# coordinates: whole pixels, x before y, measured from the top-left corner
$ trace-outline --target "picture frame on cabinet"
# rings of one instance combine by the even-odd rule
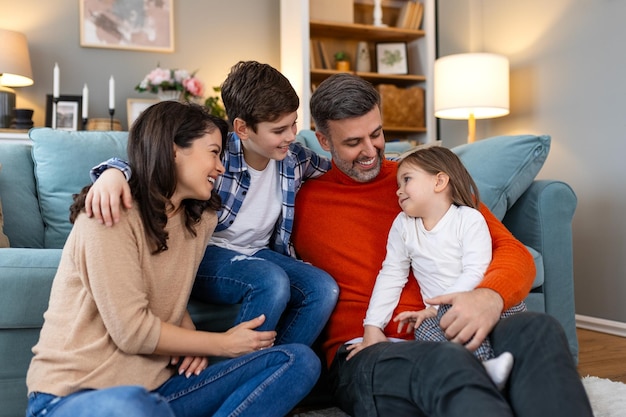
[[[139,115],[146,109],[160,100],[156,99],[145,99],[127,98],[127,116],[128,128],[130,131],[130,128]]]
[[[82,110],[82,95],[60,95],[56,107],[56,129],[61,130],[75,131],[79,130],[79,121],[81,120]],[[46,104],[45,127],[53,127],[53,98],[52,94],[47,94],[46,99]]]
[[[79,0],[80,32],[80,46],[86,47],[134,50],[154,52],[174,52],[174,37],[173,0],[165,0],[145,2],[130,0],[118,0],[113,2],[97,0]]]
[[[408,74],[407,46],[406,42],[384,42],[376,44],[376,52],[377,72],[380,74],[386,74],[403,75]]]

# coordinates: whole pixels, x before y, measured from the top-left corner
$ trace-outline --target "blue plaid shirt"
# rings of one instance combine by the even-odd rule
[[[282,192],[282,205],[281,214],[276,224],[270,243],[270,248],[285,255],[290,255],[290,239],[293,227],[295,197],[304,180],[317,177],[328,171],[331,167],[330,161],[326,158],[305,147],[301,143],[295,142],[290,145],[286,158],[280,161],[272,161],[277,164]],[[222,207],[218,212],[218,222],[216,230],[221,231],[226,229],[233,224],[249,188],[250,184],[250,176],[244,157],[240,138],[236,134],[231,132],[228,138],[225,152],[222,161],[226,171],[223,176],[218,177],[215,188],[222,201]],[[92,169],[90,173],[93,182],[105,170],[112,167],[121,170],[128,180],[131,174],[130,168],[126,162],[117,158],[112,158]]]
[[[304,180],[317,177],[328,171],[331,166],[330,161],[295,141],[290,146],[286,157],[280,161],[269,161],[277,164],[282,192],[282,205],[281,214],[276,224],[270,243],[270,248],[285,255],[290,255],[290,239],[293,227],[295,197]],[[215,230],[220,231],[227,229],[234,221],[250,186],[250,175],[243,154],[243,149],[240,138],[234,133],[230,133],[228,139],[226,150],[222,159],[225,169],[225,174],[217,179],[216,189],[222,200],[222,208],[218,213],[218,224]]]

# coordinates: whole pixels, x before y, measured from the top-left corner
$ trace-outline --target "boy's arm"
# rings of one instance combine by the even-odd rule
[[[122,160],[117,158],[113,158],[93,168],[90,172],[91,179],[94,183],[86,196],[85,205],[86,214],[90,217],[94,217],[108,226],[111,226],[119,221],[120,215],[120,201],[126,209],[132,207],[132,197],[128,183],[131,174],[131,170],[128,164]]]

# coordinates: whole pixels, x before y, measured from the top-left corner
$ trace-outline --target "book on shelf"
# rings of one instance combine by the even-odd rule
[[[322,62],[321,68],[326,69],[331,69],[332,67],[332,63],[329,55],[323,42],[322,41],[318,41],[318,45],[319,49],[321,64]]]
[[[310,68],[314,70],[320,68],[319,50],[318,49],[315,40],[311,39],[310,42],[309,52],[310,56]]]
[[[423,3],[413,0],[409,0],[404,3],[400,10],[396,24],[396,27],[400,28],[417,30],[420,29],[423,18]]]

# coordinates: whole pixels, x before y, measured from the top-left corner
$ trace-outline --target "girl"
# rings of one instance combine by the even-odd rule
[[[220,159],[227,130],[225,122],[208,114],[202,106],[165,100],[143,111],[129,133],[128,154],[133,173],[130,183],[133,207],[122,212],[117,228],[106,227],[84,214],[84,200],[88,186],[77,196],[71,210],[72,230],[68,238],[53,285],[42,331],[27,376],[29,399],[27,415],[52,417],[75,416],[222,416],[235,414],[245,416],[268,415],[269,408],[275,416],[284,415],[308,393],[319,376],[320,362],[308,347],[301,345],[274,346],[275,331],[254,331],[264,322],[263,316],[240,324],[223,333],[196,331],[186,307],[198,266],[216,224],[216,211],[221,205],[213,189],[215,181],[225,171]],[[209,355],[234,358],[207,367]]]
[[[430,147],[409,153],[398,164],[397,178],[399,187],[397,193],[402,212],[395,219],[388,237],[386,258],[376,281],[364,322],[365,328],[363,342],[351,346],[349,358],[365,347],[379,341],[384,337],[383,330],[388,323],[397,304],[411,268],[419,284],[422,296],[425,301],[440,295],[472,290],[479,284],[491,260],[491,238],[486,222],[478,209],[479,193],[476,185],[458,157],[449,149],[442,147]],[[406,311],[397,315],[393,321],[399,322],[398,333],[407,325],[407,331],[415,330],[416,340],[433,341],[447,341],[445,334],[438,323],[450,305],[435,306],[426,304],[427,308],[421,311]],[[475,352],[476,356],[481,359],[489,375],[499,389],[503,389],[513,364],[513,356],[506,351],[496,358],[487,338]],[[523,303],[504,312],[503,317],[526,309]]]

